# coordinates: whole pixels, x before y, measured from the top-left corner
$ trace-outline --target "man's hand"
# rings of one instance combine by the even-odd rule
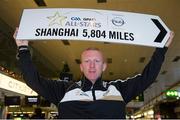
[[[28,42],[30,41],[24,40],[18,40],[16,39],[18,31],[18,28],[16,28],[15,32],[13,36],[13,37],[15,40],[16,44],[18,47],[21,46],[28,46]]]
[[[170,36],[168,40],[165,45],[165,47],[170,47],[168,46],[172,43],[174,36],[174,32],[172,30],[170,33]]]

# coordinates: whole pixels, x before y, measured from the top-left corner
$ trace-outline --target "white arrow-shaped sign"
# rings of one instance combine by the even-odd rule
[[[127,12],[113,11],[104,10],[86,9],[73,9],[64,8],[60,9],[25,9],[23,12],[18,32],[17,39],[26,40],[74,40],[95,41],[110,42],[130,44],[150,46],[157,47],[164,47],[165,44],[169,37],[170,30],[168,28],[164,23],[158,16],[152,15],[143,14]]]

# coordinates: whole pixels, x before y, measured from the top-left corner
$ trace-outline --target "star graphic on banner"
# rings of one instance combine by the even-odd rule
[[[59,12],[57,12],[52,16],[47,17],[50,21],[49,26],[51,26],[55,24],[60,25],[62,26],[62,22],[68,17],[64,16],[60,16],[59,13]]]

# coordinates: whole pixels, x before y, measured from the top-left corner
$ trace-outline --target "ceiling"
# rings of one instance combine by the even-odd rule
[[[80,8],[101,9],[108,10],[125,11],[148,14],[157,15],[164,21],[169,28],[175,32],[174,40],[167,53],[166,58],[160,73],[157,79],[159,81],[166,81],[168,83],[164,85],[169,87],[174,84],[180,80],[180,61],[174,62],[172,61],[178,56],[180,56],[180,42],[178,38],[180,38],[180,14],[178,14],[180,10],[180,1],[178,0],[116,0],[108,0],[104,3],[97,3],[97,0],[44,0],[47,6],[45,7],[40,7],[32,0],[0,0],[0,19],[1,23],[0,34],[0,65],[5,65],[18,72],[17,65],[15,59],[16,47],[12,37],[13,33],[15,29],[19,24],[21,16],[23,9],[28,8]],[[56,41],[34,41],[30,43],[31,49],[32,54],[33,52],[33,60],[42,74],[48,77],[57,78],[60,72],[63,68],[64,63],[67,63],[70,69],[70,72],[73,73],[74,80],[78,80],[80,78],[81,72],[80,74],[79,64],[76,63],[75,59],[79,59],[81,53],[85,48],[90,47],[97,47],[101,49],[107,58],[112,59],[112,63],[108,63],[108,68],[103,75],[103,79],[107,80],[111,80],[119,78],[124,79],[128,77],[131,77],[138,73],[141,73],[144,67],[149,60],[155,48],[142,46],[121,44],[117,44],[113,43],[107,44],[100,42],[69,41],[70,45],[65,45],[62,41],[58,40]],[[144,62],[140,62],[140,59],[144,59]]]

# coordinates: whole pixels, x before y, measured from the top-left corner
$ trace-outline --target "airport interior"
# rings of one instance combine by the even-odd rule
[[[13,119],[17,120],[26,119],[33,119],[33,114],[40,113],[41,118],[48,119],[57,119],[59,115],[57,106],[49,101],[29,87],[25,82],[22,72],[19,67],[18,58],[18,51],[16,43],[13,37],[16,28],[20,26],[23,10],[28,9],[49,9],[53,8],[58,9],[64,8],[73,9],[102,10],[115,11],[153,15],[159,16],[169,29],[169,30],[174,32],[175,35],[171,44],[168,48],[164,61],[157,77],[151,85],[140,94],[136,96],[126,105],[125,109],[126,113],[125,118],[130,119],[180,119],[180,35],[180,15],[178,11],[180,11],[180,0],[0,0],[0,119]],[[72,40],[67,38],[63,39],[51,39],[29,40],[29,48],[32,60],[40,75],[46,78],[54,81],[57,80],[62,80],[72,82],[76,82],[81,79],[82,75],[80,67],[81,63],[81,52],[87,48],[92,47],[99,48],[104,54],[107,64],[107,69],[103,73],[102,80],[108,83],[114,80],[120,79],[121,81],[125,81],[129,78],[132,78],[138,74],[141,74],[144,68],[148,63],[156,48],[155,46],[148,46],[135,44],[131,44],[99,41],[90,41],[88,37],[83,40],[76,39]],[[92,22],[99,22],[96,20],[97,14],[94,16],[90,15],[83,19],[74,13],[74,16],[70,19],[78,22],[84,20]],[[116,19],[115,24],[128,24],[128,21],[118,23],[117,17]],[[69,36],[77,36],[77,28],[76,31],[66,34],[72,34]],[[138,28],[145,28],[141,31],[144,31],[149,28],[143,27],[143,23]],[[36,18],[31,17],[27,22],[29,22],[31,27],[31,21]],[[102,26],[99,24],[93,24],[93,27]],[[134,38],[129,33],[130,40]],[[61,33],[65,36],[66,33]],[[59,111],[61,114],[61,107]],[[98,34],[98,30],[95,32]],[[124,28],[120,29],[123,31]],[[42,37],[43,32],[41,34]]]

